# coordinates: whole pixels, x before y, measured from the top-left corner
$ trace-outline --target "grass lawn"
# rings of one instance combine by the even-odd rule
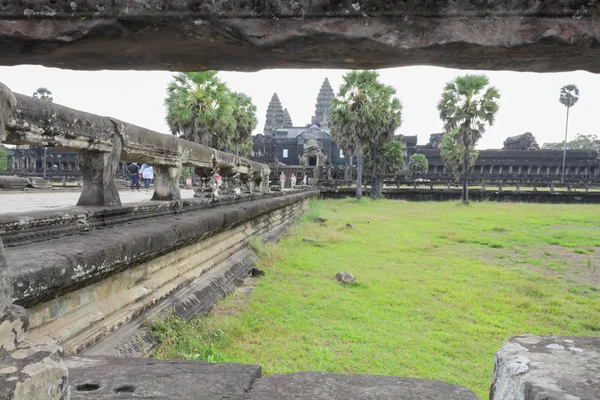
[[[483,202],[465,206],[452,202],[357,201],[348,199],[313,202],[309,213],[292,229],[289,236],[276,245],[254,245],[260,254],[258,267],[266,272],[246,301],[239,301],[241,294],[230,296],[216,306],[215,312],[209,317],[186,323],[173,318],[152,324],[153,330],[164,342],[155,355],[164,358],[189,358],[261,364],[266,375],[312,370],[346,373],[361,373],[437,379],[471,388],[482,399],[487,399],[495,351],[512,336],[524,333],[589,336],[600,335],[600,307],[598,289],[600,285],[600,207],[592,205],[556,205]],[[358,284],[343,286],[334,279],[336,272],[348,271],[357,277]],[[326,218],[325,224],[312,222],[316,216]]]

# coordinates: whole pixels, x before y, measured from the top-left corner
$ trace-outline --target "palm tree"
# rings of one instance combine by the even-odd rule
[[[52,92],[46,88],[44,87],[40,87],[33,93],[33,97],[37,98],[38,99],[50,102],[53,102]]]
[[[235,120],[233,116],[233,102],[231,93],[224,82],[219,79],[215,71],[181,73],[174,75],[173,80],[169,85],[165,102],[167,109],[167,115],[166,120],[173,134],[204,145],[219,148],[227,147],[235,133]]]
[[[465,154],[464,146],[458,142],[457,137],[458,130],[454,129],[449,133],[445,134],[442,139],[440,150],[440,156],[446,167],[455,177],[457,180],[464,172],[464,152]],[[473,146],[468,150],[469,158],[467,166],[467,170],[470,170],[478,157],[478,152]]]
[[[232,95],[233,103],[233,109],[232,111],[236,126],[234,135],[232,139],[234,146],[235,155],[239,155],[239,146],[248,142],[251,137],[253,131],[256,127],[258,122],[256,115],[257,108],[253,103],[250,97],[243,93],[234,92]]]
[[[331,107],[331,120],[330,127],[334,138],[341,141],[348,149],[355,145],[357,158],[357,181],[356,196],[358,200],[362,198],[363,151],[365,146],[370,146],[373,153],[373,170],[374,180],[372,190],[372,197],[377,197],[378,192],[376,184],[377,176],[377,152],[389,139],[401,121],[401,105],[398,99],[394,97],[396,91],[389,86],[381,84],[378,80],[379,74],[374,71],[352,71],[344,75],[344,79],[337,96],[333,101]]]
[[[464,203],[469,204],[468,189],[468,183],[470,152],[474,147],[485,131],[486,125],[492,126],[499,106],[496,100],[500,98],[497,88],[489,86],[489,79],[483,75],[472,75],[468,74],[447,83],[437,107],[446,132],[450,132],[455,128],[457,142],[464,146],[463,161],[463,188],[462,199]]]
[[[563,148],[563,157],[561,179],[562,184],[564,180],[565,168],[566,157],[567,137],[568,130],[569,112],[570,108],[576,104],[579,98],[579,90],[576,85],[571,84],[565,86],[561,88],[559,102],[567,107],[565,137]]]

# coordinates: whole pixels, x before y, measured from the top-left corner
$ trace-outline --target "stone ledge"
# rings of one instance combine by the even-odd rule
[[[367,375],[345,375],[317,372],[301,372],[291,374],[272,376],[257,380],[249,394],[248,400],[364,400],[387,399],[410,400],[477,400],[477,396],[471,391],[465,388],[439,381],[422,379]]]
[[[493,377],[490,393],[490,400],[595,400],[600,399],[600,337],[537,336],[533,335],[515,336],[496,353]]]
[[[36,211],[21,213],[0,214],[0,233],[5,247],[19,246],[56,239],[100,228],[107,228],[157,217],[180,215],[190,212],[282,196],[289,196],[300,191],[279,193],[259,193],[220,196],[217,200],[196,198],[191,199],[167,201],[159,201],[132,203],[117,207],[71,207],[49,211]]]
[[[72,400],[83,399],[107,399],[124,398],[198,400],[213,400],[217,399],[244,400],[252,384],[261,374],[261,367],[257,365],[227,364],[211,364],[202,362],[181,360],[163,361],[152,359],[93,357],[81,357],[73,356],[65,360],[69,373],[69,383]]]
[[[210,209],[197,211],[174,217],[171,215],[151,220],[146,220],[130,225],[128,229],[102,229],[50,241],[6,249],[6,256],[15,290],[16,303],[27,308],[98,281],[146,261],[204,239],[270,212],[315,196],[317,192],[303,192],[287,196],[262,199],[255,201],[230,205],[218,212]]]

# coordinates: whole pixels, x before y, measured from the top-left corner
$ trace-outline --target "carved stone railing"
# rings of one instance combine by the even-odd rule
[[[202,170],[220,169],[220,174],[225,178],[239,174],[240,182],[251,188],[256,187],[258,191],[267,192],[270,169],[265,165],[170,135],[166,135],[111,118],[94,115],[12,92],[8,87],[0,83],[0,143],[49,147],[56,147],[79,152],[78,162],[83,178],[82,192],[77,205],[82,206],[121,206],[118,190],[114,182],[120,160],[152,164],[154,168],[155,191],[151,200],[173,200],[180,199],[178,182],[183,166],[190,166]]]

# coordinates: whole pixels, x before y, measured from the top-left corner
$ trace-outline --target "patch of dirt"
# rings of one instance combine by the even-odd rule
[[[534,270],[553,277],[559,277],[576,282],[583,285],[596,286],[600,286],[600,246],[594,248],[594,252],[580,253],[575,252],[576,249],[553,245],[544,245],[544,246],[533,248],[494,249],[494,251],[486,251],[483,256],[486,260],[493,260],[494,263],[504,267],[511,266],[519,266]]]

